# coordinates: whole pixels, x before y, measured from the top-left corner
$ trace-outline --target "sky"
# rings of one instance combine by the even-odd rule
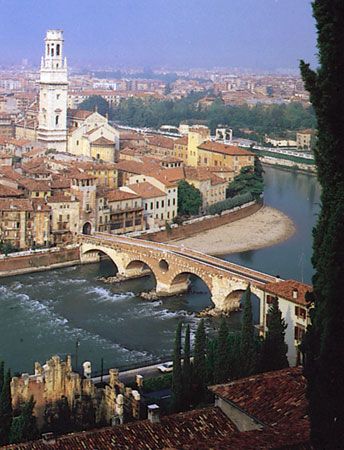
[[[47,29],[63,29],[65,38],[65,52],[70,65],[81,67],[91,66],[98,67],[146,67],[193,68],[234,67],[265,70],[275,70],[281,68],[297,69],[300,58],[314,65],[316,61],[316,42],[315,25],[309,0],[53,0],[0,0],[0,64],[20,63],[26,57],[31,63],[38,63],[43,52],[43,39]]]

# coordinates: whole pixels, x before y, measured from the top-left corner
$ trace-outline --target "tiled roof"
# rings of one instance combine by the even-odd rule
[[[23,192],[19,190],[12,188],[9,187],[2,184],[0,184],[0,197],[19,197],[23,195]]]
[[[188,145],[188,136],[183,136],[179,138],[174,141],[174,144],[179,145],[184,145],[184,146]]]
[[[81,119],[84,120],[94,113],[93,112],[85,110],[77,109],[68,109],[67,114],[68,118],[74,119],[73,118],[77,119]]]
[[[115,143],[114,142],[110,140],[105,138],[106,137],[101,136],[101,137],[92,142],[91,145],[115,145]]]
[[[105,195],[108,201],[110,202],[127,200],[132,199],[136,199],[140,198],[138,195],[133,193],[116,189],[115,190],[111,190],[106,193]]]
[[[294,367],[261,374],[231,382],[227,384],[213,386],[209,389],[216,395],[230,402],[256,419],[265,425],[274,426],[283,423],[292,423],[307,418],[307,402],[305,394],[306,386],[306,381],[302,374],[302,367]]]
[[[5,199],[0,199],[0,211],[29,211],[33,211],[33,206],[32,201],[28,199],[7,198]]]
[[[175,140],[173,138],[165,137],[167,136],[156,135],[152,135],[154,136],[150,136],[147,138],[149,146],[150,145],[157,146],[159,147],[171,149],[173,150],[174,148],[174,144]]]
[[[153,185],[148,182],[140,182],[142,183],[137,183],[128,185],[128,187],[136,193],[136,194],[145,199],[153,198],[158,197],[164,197],[166,193],[162,191]]]
[[[217,142],[209,141],[207,141],[198,146],[198,148],[201,149],[217,153],[219,153],[231,156],[253,156],[255,155],[251,152],[247,150],[238,147]]]
[[[265,291],[271,294],[279,296],[294,303],[299,304],[306,306],[308,303],[305,298],[306,293],[312,290],[312,286],[293,280],[284,280],[286,281],[273,282],[265,285]]]
[[[73,196],[70,196],[66,195],[63,193],[55,193],[55,194],[49,197],[48,196],[47,203],[66,203],[76,202],[80,201]]]

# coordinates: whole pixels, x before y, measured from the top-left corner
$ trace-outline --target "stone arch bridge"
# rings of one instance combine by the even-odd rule
[[[121,236],[117,236],[104,233],[100,233],[92,235],[79,235],[81,262],[85,263],[99,261],[101,253],[108,256],[118,268],[118,273],[127,278],[133,278],[147,272],[148,267],[154,275],[156,280],[156,291],[158,295],[165,296],[172,295],[184,292],[189,288],[189,275],[196,275],[208,286],[214,307],[227,313],[238,309],[242,293],[250,283],[252,292],[262,301],[264,297],[264,286],[268,283],[280,281],[280,278],[269,275],[180,246],[153,242]]]

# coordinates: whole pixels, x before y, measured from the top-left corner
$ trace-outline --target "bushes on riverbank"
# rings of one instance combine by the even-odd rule
[[[232,209],[232,208],[240,206],[253,200],[253,195],[249,192],[246,193],[241,195],[237,195],[231,198],[228,198],[222,201],[216,203],[208,207],[208,214],[215,215],[215,214],[219,214],[224,211]]]

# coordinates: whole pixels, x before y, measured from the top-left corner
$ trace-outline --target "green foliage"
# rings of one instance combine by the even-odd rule
[[[183,403],[184,407],[188,407],[190,403],[191,397],[192,370],[190,355],[190,325],[188,324],[186,328],[184,344],[184,354],[182,370],[183,386]]]
[[[207,374],[206,353],[207,342],[204,321],[202,318],[197,328],[194,344],[194,350],[193,373],[193,398],[196,403],[200,403],[205,399],[206,393]]]
[[[4,361],[1,361],[0,364],[0,392],[1,394],[2,390],[4,379]]]
[[[285,341],[285,331],[287,327],[285,321],[282,317],[281,311],[279,310],[278,299],[276,296],[268,311],[267,318],[267,332],[262,344],[260,355],[260,371],[264,372],[282,369],[289,366],[288,360],[286,355],[287,353],[288,347]]]
[[[178,184],[178,214],[183,215],[197,215],[202,204],[202,197],[200,191],[192,185],[185,180],[181,180]]]
[[[253,196],[250,192],[246,192],[246,193],[232,197],[209,206],[207,210],[208,214],[214,215],[215,214],[219,214],[223,211],[229,210],[235,207],[237,207],[249,202],[253,200]]]
[[[20,414],[13,418],[13,419],[9,435],[9,441],[12,443],[17,443],[35,440],[38,438],[39,434],[36,421],[36,417],[33,415],[33,411],[35,403],[32,396],[31,399],[20,407]]]
[[[250,284],[246,290],[244,294],[243,305],[243,311],[241,329],[240,352],[240,372],[241,377],[249,376],[254,373],[256,369],[257,357],[257,348],[256,344],[252,310],[251,293]]]
[[[96,411],[93,404],[92,398],[89,396],[83,395],[75,404],[73,408],[73,414],[72,412],[73,422],[73,430],[83,430],[87,429],[94,428],[96,424]]]
[[[245,105],[237,106],[224,105],[219,98],[209,108],[200,108],[198,102],[206,94],[202,93],[191,93],[190,95],[179,100],[165,100],[161,101],[153,99],[147,100],[132,98],[123,101],[111,111],[111,119],[131,126],[159,128],[162,124],[168,124],[178,126],[181,122],[202,123],[210,127],[213,132],[219,124],[230,124],[237,136],[245,134],[239,129],[251,129],[261,140],[267,134],[280,134],[286,130],[298,130],[302,128],[315,128],[316,122],[313,109],[309,107],[305,108],[301,104],[293,103],[286,105],[276,105],[268,106],[259,104],[253,107]]]
[[[228,376],[231,380],[239,378],[241,373],[241,369],[240,366],[241,362],[240,353],[241,333],[237,332],[235,333],[229,333],[227,338],[228,360]]]
[[[143,386],[143,391],[146,393],[157,391],[170,388],[172,387],[172,373],[167,373],[160,376],[146,379],[144,379]]]
[[[241,168],[240,174],[236,176],[232,182],[228,186],[228,195],[231,197],[239,195],[243,195],[247,193],[250,193],[254,199],[258,199],[262,193],[264,189],[264,184],[262,174],[257,173],[252,166],[248,166]],[[256,170],[260,170],[259,164]]]
[[[214,373],[214,381],[216,384],[221,383],[227,381],[229,372],[228,349],[228,334],[229,332],[226,320],[222,317],[218,334],[218,340],[216,351]]]
[[[72,417],[70,408],[66,397],[62,397],[62,398],[53,404],[47,404],[45,410],[44,418],[45,422],[43,430],[44,431],[54,432],[60,434],[66,433],[72,431]]]
[[[4,444],[8,443],[9,435],[11,427],[13,414],[11,392],[10,388],[11,376],[11,371],[7,370],[3,383],[1,392],[0,397],[0,444]]]
[[[6,255],[6,256],[10,253],[18,252],[19,250],[18,248],[13,245],[9,242],[0,241],[0,253],[2,253]]]
[[[183,322],[179,321],[176,330],[174,347],[173,360],[172,385],[172,398],[173,410],[176,412],[181,410],[183,401],[183,382],[181,360],[181,341],[182,323]]]
[[[109,105],[107,101],[102,97],[98,95],[93,95],[83,101],[78,107],[78,109],[80,109],[90,111],[98,111],[99,113],[100,114],[104,116],[109,113]]]
[[[318,221],[313,233],[314,238],[312,262],[316,272],[313,278],[314,310],[311,314],[312,324],[308,330],[304,344],[305,356],[305,375],[307,379],[307,393],[309,404],[312,443],[315,448],[323,449],[336,448],[344,438],[344,384],[344,353],[343,298],[344,287],[342,270],[344,258],[344,155],[343,151],[344,133],[344,51],[344,35],[343,31],[344,13],[343,2],[339,0],[317,0],[312,3],[318,34],[318,46],[320,67],[315,71],[311,70],[309,65],[302,61],[300,65],[302,77],[316,113],[318,128],[318,139],[314,152],[318,178],[322,188],[321,200],[322,206]]]

